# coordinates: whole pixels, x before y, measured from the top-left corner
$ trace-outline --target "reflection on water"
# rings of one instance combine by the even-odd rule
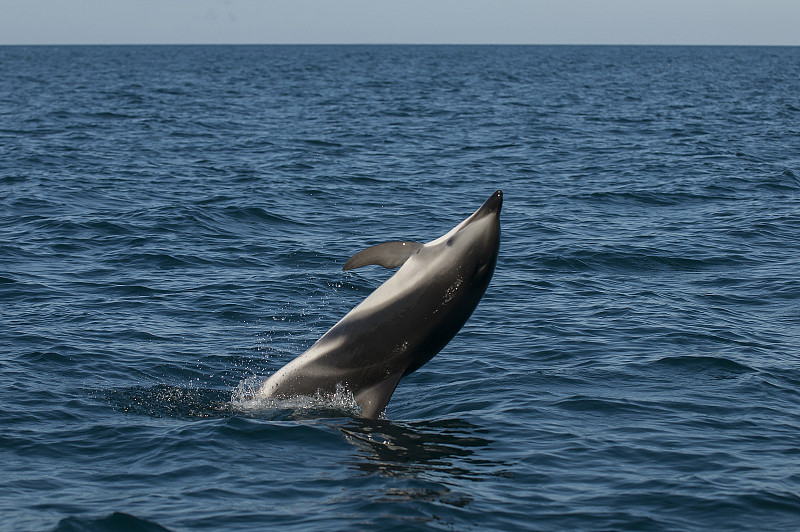
[[[457,520],[456,516],[480,511],[480,504],[476,505],[474,484],[504,474],[507,465],[483,459],[492,443],[486,436],[487,430],[461,419],[452,419],[406,423],[383,420],[370,420],[354,419],[339,427],[346,440],[355,447],[355,454],[344,464],[366,479],[384,479],[360,491],[356,496],[379,508],[384,519],[395,524],[402,523],[410,529],[453,528]],[[372,525],[380,528],[382,520],[371,520]]]
[[[137,386],[100,392],[113,407],[124,412],[157,417],[192,418],[222,418],[242,416],[273,421],[288,421],[319,420],[323,425],[340,430],[346,441],[359,449],[352,465],[361,471],[393,476],[432,471],[444,472],[455,478],[461,477],[471,479],[481,474],[479,466],[489,465],[474,456],[477,450],[489,447],[492,441],[484,436],[487,431],[469,422],[459,419],[451,419],[405,423],[386,420],[369,420],[352,417],[355,413],[352,409],[331,401],[271,404],[251,403],[245,405],[229,401],[230,393],[223,390],[163,385],[148,387]]]
[[[113,407],[124,412],[151,416],[195,419],[236,417],[241,416],[273,422],[292,421],[319,421],[321,425],[340,430],[346,441],[358,449],[352,461],[346,465],[367,473],[378,473],[384,476],[423,478],[432,475],[443,475],[448,478],[474,480],[483,478],[504,465],[479,459],[475,452],[489,447],[492,441],[485,436],[486,430],[465,420],[451,419],[403,423],[386,420],[368,420],[350,417],[356,412],[337,403],[317,402],[287,405],[240,404],[229,401],[230,394],[223,390],[162,385],[149,387],[134,386],[130,388],[108,390],[102,393]]]
[[[473,456],[477,450],[488,447],[492,441],[476,434],[484,434],[485,430],[463,420],[444,420],[407,423],[398,423],[385,420],[368,420],[356,419],[340,428],[347,441],[360,449],[352,465],[361,471],[392,476],[414,475],[426,472],[440,472],[456,478],[472,479],[482,474],[480,470],[470,466],[482,466],[482,462]]]

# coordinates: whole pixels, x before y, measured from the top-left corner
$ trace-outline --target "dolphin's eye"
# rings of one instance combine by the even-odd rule
[[[452,246],[453,242],[453,239],[451,238],[447,240],[446,245],[447,247]]]

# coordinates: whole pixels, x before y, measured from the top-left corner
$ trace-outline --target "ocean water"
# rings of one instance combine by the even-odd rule
[[[800,49],[712,47],[274,46],[0,47],[0,530],[270,530],[800,530]],[[341,272],[343,261],[364,247],[393,239],[432,241],[472,213],[496,188],[505,191],[500,256],[494,278],[471,320],[438,356],[401,382],[382,420],[361,421],[347,398],[268,405],[251,399],[252,388],[305,349],[392,273],[377,267]]]

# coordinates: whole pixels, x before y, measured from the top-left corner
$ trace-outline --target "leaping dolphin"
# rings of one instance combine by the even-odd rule
[[[265,381],[256,397],[284,399],[297,395],[334,394],[339,385],[350,391],[361,409],[361,417],[375,420],[385,408],[401,378],[417,370],[435,355],[453,338],[476,308],[490,281],[496,265],[500,239],[499,215],[504,197],[499,189],[474,213],[441,237],[424,244],[413,242],[388,242],[367,248],[355,254],[343,266],[343,271],[375,264],[391,269],[401,267],[398,271],[345,316],[304,353],[291,361]]]

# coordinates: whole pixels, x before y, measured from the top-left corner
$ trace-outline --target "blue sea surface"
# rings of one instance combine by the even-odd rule
[[[49,531],[476,530],[794,531],[800,529],[800,48],[741,47],[447,46],[50,46],[0,49],[0,529]],[[472,213],[496,188],[504,191],[500,256],[493,280],[473,316],[440,355],[401,382],[382,420],[362,421],[347,401],[266,405],[251,398],[257,384],[304,350],[392,273],[376,266],[342,273],[343,261],[367,246],[390,240],[431,241]]]

